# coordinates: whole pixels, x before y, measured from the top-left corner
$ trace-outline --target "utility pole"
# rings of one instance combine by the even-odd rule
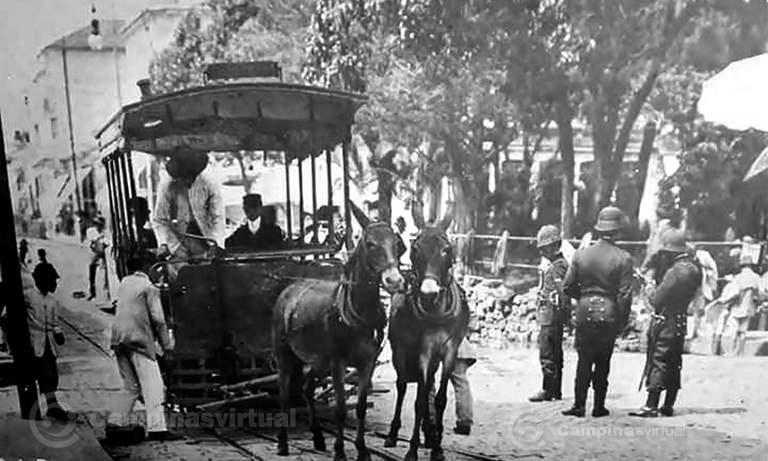
[[[33,411],[39,410],[37,388],[33,373],[34,356],[28,328],[18,252],[17,253],[14,215],[1,118],[0,120],[0,267],[2,274],[4,297],[0,302],[4,303],[7,310],[9,328],[7,330],[9,343],[13,356],[16,381],[22,419],[34,418]]]
[[[67,107],[68,124],[72,166],[73,170],[73,179],[75,183],[75,188],[77,212],[81,219],[83,219],[81,204],[80,187],[77,170],[77,163],[73,128],[73,124],[70,93],[68,74],[68,68],[66,56],[67,51],[66,46],[66,41],[63,42],[62,49],[63,70],[64,78],[66,103]]]

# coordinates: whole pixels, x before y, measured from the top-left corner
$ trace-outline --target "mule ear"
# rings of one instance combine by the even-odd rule
[[[451,225],[453,221],[455,210],[455,203],[450,203],[445,215],[442,220],[438,223],[438,227],[445,233]]]
[[[412,216],[415,224],[417,228],[422,229],[425,227],[424,209],[420,201],[413,199],[411,202],[411,206]]]
[[[357,206],[352,200],[349,200],[348,203],[351,209],[352,214],[353,214],[359,223],[364,229],[368,227],[371,223],[370,218],[366,215],[364,211]]]

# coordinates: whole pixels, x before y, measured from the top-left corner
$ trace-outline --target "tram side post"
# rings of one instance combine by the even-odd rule
[[[38,408],[38,392],[33,373],[34,354],[32,349],[27,322],[20,268],[19,258],[17,250],[13,208],[2,124],[0,117],[0,265],[4,289],[4,300],[8,318],[8,326],[7,331],[9,344],[13,355],[15,373],[22,419],[34,418],[33,412]]]

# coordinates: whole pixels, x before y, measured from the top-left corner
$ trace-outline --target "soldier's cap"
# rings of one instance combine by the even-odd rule
[[[677,253],[686,252],[690,250],[687,244],[687,240],[684,231],[672,228],[665,230],[661,236],[661,245],[660,250],[664,251]]]
[[[599,232],[609,232],[618,230],[623,228],[625,216],[622,210],[613,206],[609,206],[602,209],[599,213],[597,222],[594,229]]]
[[[250,193],[243,196],[243,206],[250,208],[262,208],[262,198],[260,194]]]
[[[556,226],[552,225],[543,225],[540,229],[537,235],[537,248],[541,248],[557,243],[561,242],[561,235],[559,230]]]

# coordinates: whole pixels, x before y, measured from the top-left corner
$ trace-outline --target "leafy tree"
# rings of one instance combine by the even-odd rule
[[[430,166],[416,171],[394,171],[384,162],[375,162],[374,166],[387,170],[393,178],[403,179],[409,174],[417,173],[413,179],[427,181],[427,189],[435,190],[443,174],[452,178],[457,199],[459,228],[465,231],[485,222],[477,219],[477,210],[485,204],[488,164],[498,157],[498,150],[505,149],[515,130],[510,120],[514,112],[499,90],[504,81],[502,72],[480,45],[488,41],[472,28],[476,26],[488,28],[471,12],[472,2],[443,3],[424,1],[407,2],[398,0],[380,1],[320,0],[313,26],[306,76],[312,81],[322,85],[367,92],[371,98],[367,108],[362,111],[357,123],[370,150],[374,151],[383,142],[403,148],[417,160]],[[386,199],[393,182],[379,181],[380,195]],[[483,151],[484,140],[492,141],[490,151]]]
[[[160,94],[203,85],[205,67],[210,63],[270,60],[281,63],[284,79],[290,82],[300,82],[300,72],[303,59],[303,43],[305,39],[313,0],[207,0],[203,9],[190,11],[185,17],[177,29],[174,42],[168,49],[162,51],[150,64],[150,75],[153,91]],[[245,192],[250,192],[252,182],[247,173],[248,166],[258,160],[255,152],[231,152],[231,158],[239,163]],[[263,153],[265,161],[272,154]]]
[[[755,132],[736,133],[726,129],[714,128],[707,124],[698,126],[681,159],[681,166],[673,175],[662,181],[660,193],[662,206],[673,209],[677,198],[681,207],[687,209],[688,225],[698,239],[719,240],[723,238],[727,229],[732,226],[738,235],[749,235],[763,238],[766,230],[766,216],[768,205],[764,192],[768,186],[768,179],[764,174],[744,183],[743,178],[750,166],[768,142],[764,134]]]

